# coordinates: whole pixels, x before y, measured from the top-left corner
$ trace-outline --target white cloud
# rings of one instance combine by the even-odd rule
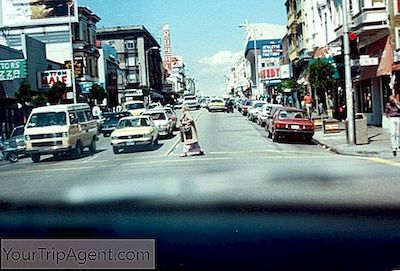
[[[212,56],[210,57],[205,57],[199,60],[199,63],[208,65],[209,66],[232,66],[238,59],[243,53],[242,51],[237,52],[227,51],[219,51]]]

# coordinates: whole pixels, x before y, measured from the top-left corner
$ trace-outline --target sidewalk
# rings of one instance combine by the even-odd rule
[[[387,130],[380,127],[368,126],[368,132],[369,144],[361,145],[357,145],[351,146],[347,145],[346,132],[344,127],[344,123],[341,123],[341,131],[338,133],[328,134],[324,134],[322,130],[320,131],[315,131],[314,138],[314,142],[323,146],[336,153],[345,155],[360,156],[367,156],[387,158],[394,158],[391,147],[390,134]],[[400,157],[400,150],[398,153],[398,157]]]

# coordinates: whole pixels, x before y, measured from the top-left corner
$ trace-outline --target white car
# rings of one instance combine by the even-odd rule
[[[147,117],[140,116],[138,117],[125,117],[120,119],[116,128],[111,134],[111,145],[112,145],[114,154],[118,154],[121,149],[123,149],[139,145],[147,145],[153,147],[157,147],[158,143],[158,130],[155,124],[152,120]]]
[[[146,116],[153,120],[155,124],[158,129],[160,137],[161,136],[172,137],[173,133],[173,123],[171,119],[168,115],[166,111],[162,110],[151,110],[143,113],[142,116]]]
[[[267,119],[270,115],[274,108],[282,107],[282,105],[278,104],[264,104],[261,109],[258,115],[258,117],[256,121],[261,127],[265,127],[266,123],[267,123]]]
[[[143,101],[131,101],[123,104],[123,110],[126,111],[130,112],[132,116],[138,116],[142,114],[146,109]]]
[[[177,116],[173,109],[171,107],[165,106],[163,107],[159,107],[149,110],[150,111],[159,111],[161,110],[166,112],[168,116],[172,123],[172,126],[174,129],[177,128]]]
[[[267,104],[267,102],[265,101],[252,101],[252,103],[249,109],[248,110],[248,119],[253,122],[257,120],[258,116],[259,113],[263,105]]]
[[[185,96],[183,99],[183,105],[188,107],[190,109],[200,109],[200,104],[199,104],[196,96],[191,95],[189,96]]]

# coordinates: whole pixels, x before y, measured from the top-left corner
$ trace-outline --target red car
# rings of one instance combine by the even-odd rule
[[[298,109],[289,107],[282,107],[277,110],[273,116],[271,123],[268,128],[268,137],[272,139],[275,143],[279,138],[294,139],[303,139],[307,141],[307,142],[311,142],[312,138],[314,134],[314,125],[311,119],[306,116],[305,110]]]

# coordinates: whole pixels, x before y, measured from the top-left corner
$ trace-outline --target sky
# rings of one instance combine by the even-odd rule
[[[285,25],[287,21],[284,0],[77,0],[80,6],[86,6],[102,18],[97,27],[103,27],[122,25],[144,25],[161,44],[161,30],[164,23],[169,23],[171,31],[171,47],[172,55],[182,55],[187,69],[187,75],[196,79],[196,87],[203,95],[220,94],[226,91],[224,75],[228,74],[231,67],[237,58],[244,54],[245,36],[245,30],[237,25],[243,24],[247,19],[249,23],[268,23]]]

